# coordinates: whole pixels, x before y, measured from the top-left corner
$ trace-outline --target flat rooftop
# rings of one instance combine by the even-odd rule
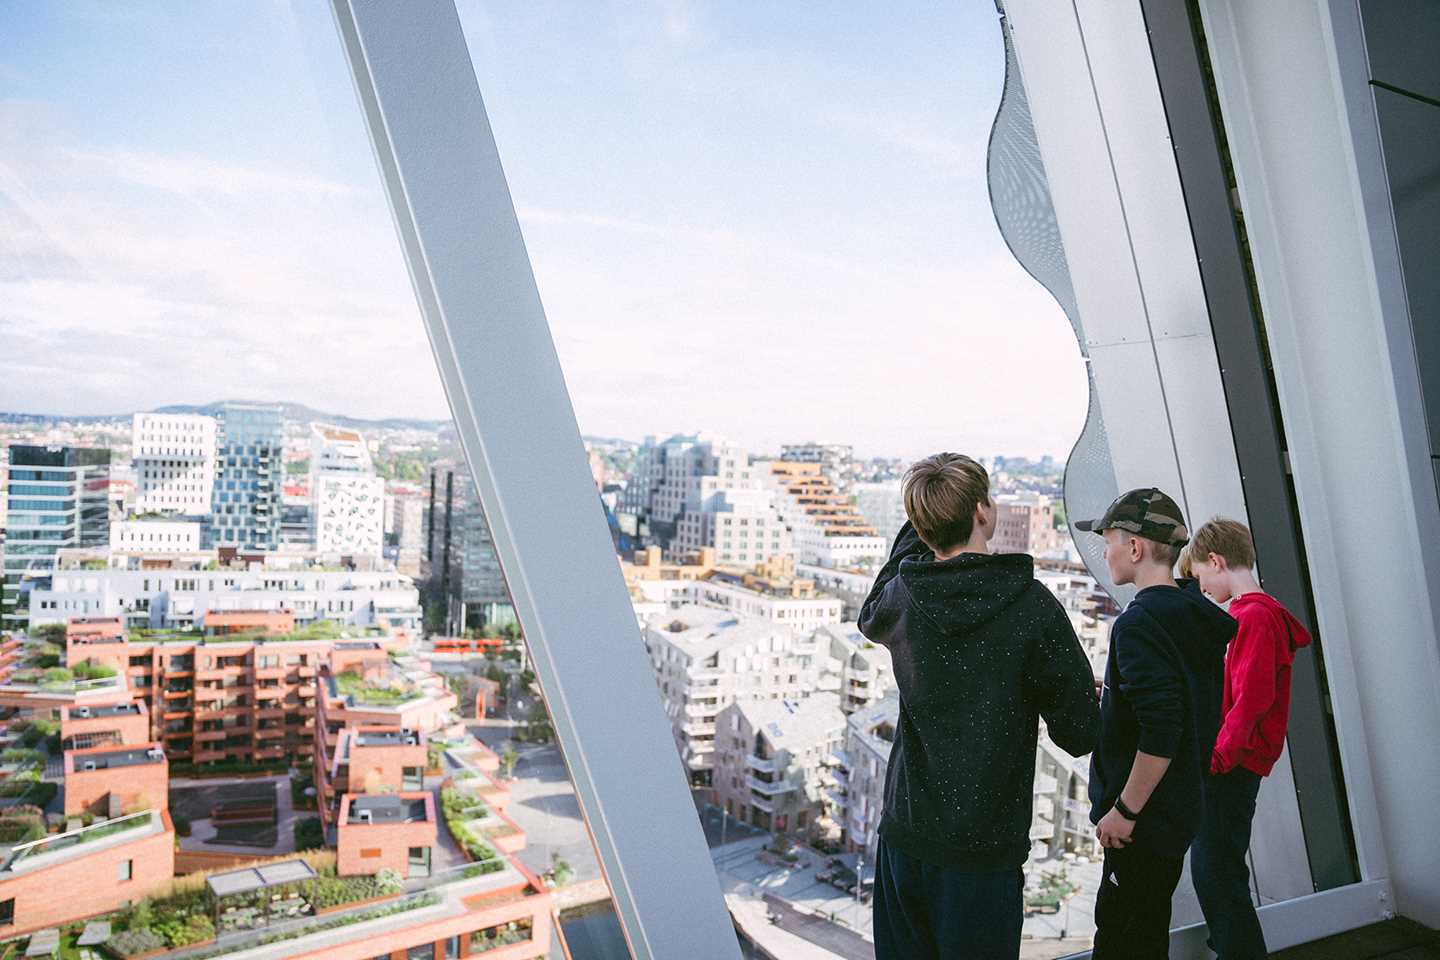
[[[368,821],[375,824],[390,823],[425,822],[428,818],[425,800],[421,798],[412,799],[391,795],[357,797],[351,800],[348,822],[353,825],[357,822],[365,822],[365,816],[368,812]]]
[[[111,769],[146,764],[165,763],[165,757],[163,751],[157,748],[131,748],[101,753],[86,754],[72,757],[77,771],[90,770],[93,763],[93,769]]]
[[[68,718],[72,720],[96,718],[106,718],[130,715],[139,715],[141,711],[139,704],[134,702],[120,704],[99,706],[84,706],[68,708]]]
[[[354,740],[355,746],[369,747],[411,745],[418,745],[420,741],[419,734],[413,731],[393,730],[364,730],[355,732]]]

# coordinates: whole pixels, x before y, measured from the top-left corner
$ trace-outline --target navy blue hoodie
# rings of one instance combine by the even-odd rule
[[[1194,581],[1184,581],[1182,588],[1159,586],[1141,589],[1113,625],[1102,700],[1100,741],[1091,759],[1089,790],[1092,822],[1097,823],[1111,808],[1128,780],[1137,750],[1173,761],[1142,810],[1132,836],[1135,845],[1163,856],[1182,857],[1199,829],[1202,812],[1201,786],[1219,729],[1226,647],[1236,631],[1236,621],[1201,593]]]
[[[1062,606],[1034,576],[1030,556],[965,554],[938,562],[907,522],[862,608],[858,628],[870,639],[890,649],[900,698],[899,721],[888,767],[880,833],[887,843],[913,858],[941,866],[981,872],[1019,868],[1028,857],[1039,719],[1045,718],[1048,735],[1063,749],[1078,757],[1092,751],[1099,726],[1092,670]]]

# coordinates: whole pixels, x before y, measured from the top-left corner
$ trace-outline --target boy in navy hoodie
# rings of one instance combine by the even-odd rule
[[[1043,717],[1049,738],[1077,757],[1092,751],[1099,724],[1091,667],[1062,606],[1034,576],[1032,557],[1023,554],[993,555],[987,545],[995,530],[996,511],[985,470],[973,458],[940,453],[913,465],[903,482],[907,521],[860,612],[859,629],[891,651],[900,700],[899,721],[887,771],[874,894],[874,935],[877,960],[1015,960],[1019,953],[1023,920],[1023,867],[1028,855],[1039,720]]]
[[[1101,702],[1101,739],[1091,759],[1090,783],[1091,815],[1106,856],[1096,899],[1093,959],[1168,957],[1171,898],[1182,872],[1183,858],[1203,819],[1202,779],[1207,772],[1219,725],[1225,649],[1235,630],[1234,621],[1191,584],[1184,588],[1174,580],[1173,566],[1189,536],[1179,506],[1157,488],[1132,490],[1114,501],[1101,519],[1076,523],[1076,529],[1104,535],[1106,563],[1114,583],[1138,586],[1138,593],[1113,626]]]
[[[1192,879],[1210,931],[1210,945],[1220,960],[1262,960],[1269,954],[1251,897],[1246,859],[1259,789],[1281,755],[1287,730],[1292,666],[1297,651],[1312,643],[1308,631],[1282,604],[1264,592],[1254,572],[1256,556],[1249,528],[1236,521],[1216,518],[1197,530],[1180,567],[1196,576],[1201,590],[1217,603],[1226,604],[1239,629],[1226,654],[1221,726],[1205,782],[1205,818],[1190,854]]]

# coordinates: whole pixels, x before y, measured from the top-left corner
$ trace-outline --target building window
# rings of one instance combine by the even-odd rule
[[[133,876],[133,860],[127,859],[117,863],[117,882],[125,882],[131,880]]]
[[[15,900],[13,897],[0,902],[0,926],[9,926],[14,924]]]

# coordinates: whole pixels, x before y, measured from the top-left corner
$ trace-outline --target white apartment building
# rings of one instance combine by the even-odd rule
[[[174,564],[170,569],[80,568],[57,569],[48,589],[33,591],[30,624],[64,623],[74,617],[120,617],[130,628],[185,629],[202,626],[206,612],[242,610],[293,611],[297,625],[323,619],[361,626],[390,625],[418,631],[423,620],[418,591],[409,577],[392,570],[338,570],[319,565],[298,565],[290,569],[253,563],[246,569],[219,566],[212,551],[206,559]]]
[[[317,422],[311,426],[311,465],[310,470],[311,514],[316,552],[325,555],[379,557],[384,547],[385,496],[383,479],[375,475],[370,453],[363,436],[357,431]]]
[[[202,523],[192,521],[150,519],[140,520],[112,521],[110,525],[110,550],[123,553],[184,554],[201,552]]]
[[[741,480],[726,480],[721,477],[700,477],[697,498],[677,517],[675,537],[671,542],[671,556],[684,556],[708,547],[714,547],[718,562],[729,566],[750,567],[758,565],[774,557],[792,554],[792,538],[789,530],[777,515],[774,492],[762,488],[746,467]],[[746,486],[721,486],[727,483],[740,483]]]
[[[891,545],[906,521],[902,484],[899,479],[881,482],[862,482],[853,484],[848,492],[854,497],[855,507],[882,539]]]
[[[796,563],[797,576],[813,581],[817,589],[840,600],[842,604],[842,616],[844,620],[853,621],[858,619],[862,605],[874,584],[879,565],[878,561],[872,561],[869,568],[849,569],[823,566],[816,564]]]
[[[827,687],[833,682],[842,711],[847,714],[868,708],[871,704],[889,695],[895,688],[893,661],[889,650],[870,641],[861,634],[853,621],[822,626],[816,630],[816,639],[823,644],[828,644],[829,655],[825,669]]]
[[[716,802],[741,822],[777,833],[791,832],[805,839],[814,830],[830,831],[844,805],[843,782],[837,775],[840,750],[846,734],[846,720],[833,697],[821,694],[802,701],[782,700],[736,701],[718,715],[713,785]]]
[[[824,474],[819,463],[769,461],[755,463],[754,468],[765,487],[775,492],[775,509],[790,533],[797,562],[830,567],[849,568],[887,555],[889,545]]]
[[[632,585],[632,601],[639,611],[643,603],[651,615],[663,617],[685,605],[698,605],[729,612],[744,618],[784,625],[800,632],[809,632],[825,624],[839,624],[842,618],[844,604],[837,598],[818,595],[807,585],[783,581],[775,582],[753,575],[713,569],[700,578],[639,580]]]
[[[899,695],[892,694],[862,710],[852,713],[847,718],[844,749],[839,759],[846,779],[845,810],[842,824],[845,847],[851,852],[863,852],[872,864],[877,854],[878,832],[884,807],[884,789],[889,760],[899,721]]]
[[[1104,856],[1090,821],[1088,791],[1089,759],[1072,757],[1043,735],[1038,742],[1031,832],[1032,856],[1041,860],[1054,858],[1067,853],[1094,858]]]
[[[132,423],[132,451],[136,489],[136,512],[202,516],[211,512],[217,457],[217,422],[210,416],[182,414],[136,413]]]
[[[717,715],[727,706],[740,700],[802,700],[818,688],[822,654],[813,635],[803,635],[778,624],[742,619],[726,611],[686,604],[645,629],[643,636],[680,755],[694,783],[708,783],[712,769]]]

